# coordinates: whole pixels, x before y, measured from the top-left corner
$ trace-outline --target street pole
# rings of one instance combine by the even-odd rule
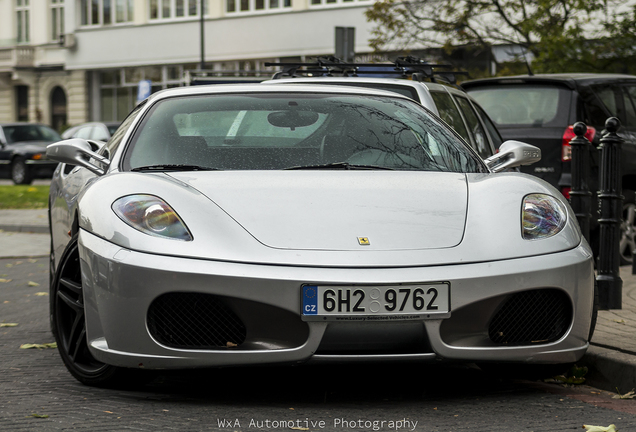
[[[600,203],[600,239],[597,282],[599,293],[599,310],[622,309],[622,280],[619,273],[620,257],[619,247],[620,237],[620,228],[622,213],[622,191],[620,167],[619,161],[621,152],[622,138],[616,134],[620,126],[620,122],[615,116],[606,120],[605,126],[607,133],[600,141],[601,158],[600,175],[600,188],[598,196]]]
[[[200,70],[205,70],[205,51],[204,34],[205,36],[204,29],[204,0],[200,0]]]
[[[590,243],[591,200],[592,194],[589,189],[589,182],[590,178],[589,169],[589,148],[591,144],[585,136],[587,129],[586,123],[578,122],[572,127],[576,137],[570,141],[572,155],[571,164],[571,173],[572,177],[570,197],[572,207],[578,220],[583,236]]]

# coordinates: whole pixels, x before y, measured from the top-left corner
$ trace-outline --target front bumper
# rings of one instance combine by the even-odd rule
[[[87,324],[87,335],[91,351],[98,360],[116,366],[162,369],[306,362],[408,360],[508,361],[515,362],[554,363],[574,362],[581,358],[587,349],[593,302],[594,273],[591,252],[586,244],[565,252],[505,261],[425,267],[393,268],[322,268],[261,265],[192,259],[148,254],[125,249],[81,230],[79,238]],[[451,317],[447,319],[363,323],[347,322],[302,321],[300,317],[302,284],[386,284],[427,282],[448,281],[451,287]],[[149,311],[159,298],[192,294],[221,298],[244,324],[247,334],[244,343],[213,348],[171,346],[153,331],[155,319],[149,320]],[[567,329],[556,341],[534,341],[529,345],[510,345],[492,342],[487,333],[493,315],[512,294],[537,289],[549,289],[564,294],[572,313]],[[179,313],[192,313],[188,308]]]

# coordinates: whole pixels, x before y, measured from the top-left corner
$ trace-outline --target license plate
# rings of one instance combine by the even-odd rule
[[[422,284],[365,286],[309,285],[302,285],[302,319],[306,321],[317,320],[358,321],[388,320],[437,319],[450,317],[450,282],[437,282]]]

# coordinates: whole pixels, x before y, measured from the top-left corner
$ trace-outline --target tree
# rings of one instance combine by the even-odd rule
[[[614,0],[378,0],[366,13],[367,19],[375,24],[370,45],[377,51],[411,50],[443,47],[449,50],[464,45],[488,48],[494,45],[515,45],[523,48],[532,60],[532,67],[535,72],[636,72],[636,7],[633,0],[627,6],[624,1]]]

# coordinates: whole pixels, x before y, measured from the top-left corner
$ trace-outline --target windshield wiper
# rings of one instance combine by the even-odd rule
[[[352,164],[347,162],[337,162],[335,163],[321,164],[313,165],[295,166],[284,169],[287,170],[309,170],[332,169],[355,170],[393,170],[393,168],[386,167],[373,165]]]
[[[196,165],[180,164],[164,164],[162,165],[152,165],[133,168],[131,171],[139,172],[156,171],[206,171],[217,170],[217,168],[213,168],[200,166]]]

